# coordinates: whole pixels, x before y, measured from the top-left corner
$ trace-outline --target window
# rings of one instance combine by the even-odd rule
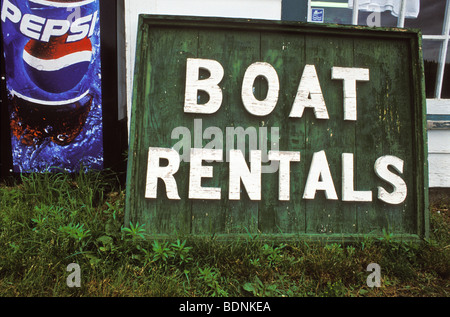
[[[450,98],[450,66],[445,63],[450,60],[449,39],[450,18],[449,7],[450,0],[397,0],[387,1],[391,6],[381,8],[378,1],[364,0],[330,0],[322,1],[308,0],[308,22],[316,22],[391,27],[421,28],[423,35],[423,50],[425,67],[426,89],[427,98],[432,99]]]
[[[352,24],[352,12],[353,10],[349,8],[347,0],[315,1],[308,0],[308,4],[311,9],[308,12],[308,21],[313,22],[333,23],[338,24]]]
[[[308,0],[308,22],[314,22],[313,15],[314,9],[322,8],[326,8],[325,23],[332,23],[362,25],[371,25],[364,22],[367,21],[367,17],[371,15],[375,12],[381,16],[379,20],[383,20],[383,23],[376,26],[393,26],[404,27],[405,21],[408,15],[416,17],[416,16],[419,11],[419,0],[396,0],[388,1],[385,7],[380,6],[377,1],[372,0],[328,0],[322,1]],[[417,5],[407,5],[408,1]]]
[[[450,188],[450,147],[449,143],[450,135],[450,51],[449,47],[450,11],[450,0],[389,0],[385,1],[375,0],[333,0],[321,1],[307,0],[307,21],[312,22],[332,23],[388,27],[420,28],[422,32],[424,66],[425,72],[425,85],[427,101],[428,151],[429,175],[429,188],[438,187]],[[388,3],[393,5],[386,10],[375,3]]]

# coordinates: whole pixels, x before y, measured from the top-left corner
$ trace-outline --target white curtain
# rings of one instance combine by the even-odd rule
[[[359,0],[359,10],[363,11],[378,12],[382,12],[387,10],[391,11],[393,16],[398,17],[400,14],[402,4],[402,0]],[[417,18],[420,8],[420,0],[406,0],[406,7],[405,18]],[[353,8],[353,0],[349,0],[348,4],[349,8]]]

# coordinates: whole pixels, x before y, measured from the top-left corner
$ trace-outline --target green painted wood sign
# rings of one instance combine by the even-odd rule
[[[144,224],[148,234],[157,237],[172,237],[178,235],[232,237],[255,235],[276,239],[315,238],[341,241],[389,233],[403,239],[420,239],[428,235],[426,120],[420,33],[415,30],[374,28],[282,22],[142,15],[140,19],[134,84],[127,182],[125,224]]]

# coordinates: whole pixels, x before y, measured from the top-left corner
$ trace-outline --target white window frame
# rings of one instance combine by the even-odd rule
[[[348,8],[348,3],[336,3],[325,1],[308,0],[308,12],[307,21],[311,23],[311,7],[325,7],[344,8]],[[406,0],[402,0],[402,3],[399,16],[397,20],[397,27],[404,27],[405,14],[406,10]],[[358,25],[359,7],[359,0],[353,0],[353,4],[352,25]]]
[[[447,119],[450,115],[450,99],[441,99],[443,86],[444,73],[450,36],[450,0],[446,0],[446,7],[441,34],[422,35],[423,40],[439,41],[441,45],[438,58],[438,68],[436,76],[436,83],[433,98],[427,99],[427,115],[429,119],[427,123],[428,137],[429,187],[439,187],[450,188],[450,170],[447,168],[450,163],[450,147],[447,140],[450,134],[450,121]],[[311,12],[312,7],[325,7],[348,8],[348,3],[334,3],[323,1],[308,0],[308,8],[307,21],[311,23]],[[400,13],[397,19],[397,27],[403,28],[405,23],[406,0],[402,0]],[[353,0],[352,24],[357,26],[359,11],[359,0]],[[440,118],[434,121],[436,115]]]
[[[446,5],[445,14],[443,24],[442,33],[439,35],[423,35],[423,40],[433,40],[441,42],[440,52],[438,60],[438,69],[436,83],[434,98],[440,100],[441,98],[443,81],[444,75],[444,71],[446,60],[450,35],[449,36],[450,26],[450,0],[447,0]],[[450,99],[448,102],[448,106],[450,106]]]
[[[444,21],[443,22],[442,33],[438,35],[422,35],[423,40],[441,41],[441,46],[438,61],[438,67],[435,90],[433,99],[437,100],[441,100],[444,72],[450,36],[449,32],[450,30],[450,0],[446,0],[446,5]],[[348,4],[344,3],[335,3],[323,1],[308,0],[308,8],[307,21],[311,23],[311,7],[325,7],[348,8]],[[402,3],[399,15],[397,19],[397,27],[403,28],[405,23],[406,0],[402,0]],[[353,4],[352,25],[358,25],[359,7],[359,0],[353,0]],[[446,99],[448,107],[450,107],[450,99]]]

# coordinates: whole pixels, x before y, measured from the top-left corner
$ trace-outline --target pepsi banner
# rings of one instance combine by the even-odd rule
[[[100,41],[99,0],[1,0],[1,13],[9,118],[11,134],[12,159],[14,172],[27,172],[60,171],[75,172],[81,169],[103,169],[103,140]]]

